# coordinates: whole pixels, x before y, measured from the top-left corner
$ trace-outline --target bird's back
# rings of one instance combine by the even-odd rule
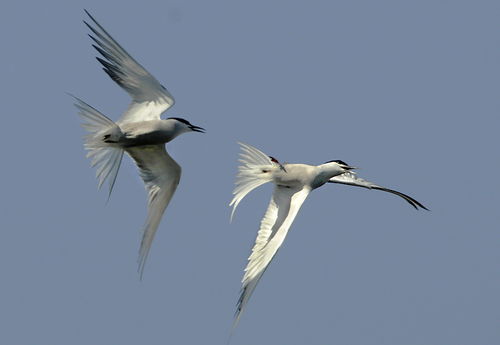
[[[281,186],[294,187],[300,188],[302,186],[311,184],[318,172],[318,168],[315,166],[304,164],[283,164],[283,170],[276,170],[274,174],[273,179],[274,183]]]
[[[166,143],[170,141],[177,136],[175,125],[171,120],[152,120],[150,121],[145,121],[126,123],[121,125],[120,127],[124,135],[122,142],[125,147],[149,145],[156,145]]]

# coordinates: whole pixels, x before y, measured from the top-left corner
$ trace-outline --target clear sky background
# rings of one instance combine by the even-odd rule
[[[283,161],[317,164],[338,158],[359,168],[359,176],[413,196],[432,211],[416,211],[400,198],[386,193],[330,184],[312,193],[299,214],[283,246],[259,284],[230,344],[265,344],[488,345],[500,343],[499,209],[500,63],[500,1],[133,1],[3,1],[0,9],[2,128],[0,142],[2,162],[0,236],[0,343],[22,345],[225,344],[229,334],[243,270],[272,191],[270,184],[253,192],[241,203],[231,225],[229,203],[237,166],[238,140],[248,143]],[[106,191],[100,192],[82,146],[83,130],[68,92],[77,95],[115,120],[130,102],[127,94],[112,82],[99,66],[85,28],[83,7],[89,10],[104,27],[175,96],[177,102],[167,116],[179,116],[207,129],[207,134],[184,134],[167,147],[183,169],[182,181],[160,225],[142,281],[138,279],[136,262],[146,203],[143,184],[127,156],[108,205]]]

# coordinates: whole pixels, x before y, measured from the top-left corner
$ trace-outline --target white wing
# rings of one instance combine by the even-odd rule
[[[271,200],[265,215],[261,222],[260,229],[246,268],[242,283],[242,290],[237,305],[237,310],[235,316],[235,325],[258,282],[285,239],[288,231],[301,206],[310,192],[310,188],[306,187],[300,190],[291,188],[276,186]]]
[[[148,215],[143,230],[143,235],[140,248],[138,261],[139,267],[138,269],[141,276],[143,272],[145,263],[155,234],[163,214],[173,195],[177,187],[180,180],[181,168],[169,155],[166,150],[165,145],[161,145],[143,146],[127,148],[127,153],[132,157],[139,169],[140,175],[144,182],[148,195]]]
[[[96,44],[94,47],[105,59],[97,57],[97,59],[104,67],[104,71],[121,87],[131,96],[133,101],[117,123],[133,122],[151,120],[159,120],[161,114],[174,104],[174,99],[170,93],[143,67],[126,52],[87,11],[85,11],[97,27],[94,27],[84,21],[85,23],[96,37],[89,35]]]
[[[332,177],[328,182],[332,183],[336,183],[367,188],[368,189],[372,189],[379,190],[391,193],[401,197],[414,207],[415,209],[422,208],[428,210],[427,208],[417,201],[411,197],[407,195],[397,191],[386,188],[365,180],[356,176],[356,174],[352,172],[346,172],[346,173]]]

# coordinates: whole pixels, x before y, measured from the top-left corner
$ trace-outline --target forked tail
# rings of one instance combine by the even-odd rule
[[[273,162],[272,158],[259,150],[249,145],[240,142],[241,150],[239,162],[242,163],[238,168],[238,172],[235,184],[237,185],[233,191],[234,196],[229,205],[233,207],[231,214],[231,221],[232,219],[236,208],[242,199],[251,191],[259,186],[268,182],[272,181],[272,173],[277,169],[279,169],[279,163]]]
[[[96,168],[96,176],[98,180],[98,187],[100,189],[105,180],[108,180],[109,186],[109,190],[108,199],[111,194],[120,166],[124,150],[113,143],[119,140],[122,133],[119,127],[110,119],[91,106],[79,99],[73,96],[76,101],[75,106],[79,109],[79,114],[83,120],[82,127],[89,132],[84,139],[84,147],[88,151],[87,156],[91,161],[91,166]]]

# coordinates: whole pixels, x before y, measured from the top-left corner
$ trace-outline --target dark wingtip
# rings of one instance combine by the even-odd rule
[[[422,204],[416,200],[402,193],[398,194],[396,194],[400,196],[409,203],[417,210],[423,209],[429,211],[429,209],[427,208]]]
[[[87,15],[87,16],[93,20],[94,22],[95,20],[88,10],[84,9],[84,11]]]
[[[420,209],[417,207],[421,207],[419,208],[429,211],[429,209],[422,204],[416,200],[410,197],[409,196],[402,193],[406,198],[404,199],[410,202],[410,199],[412,204],[416,209]],[[406,199],[407,198],[409,199]]]
[[[429,209],[423,205],[419,203],[419,206],[423,209],[427,211],[430,211],[430,209]]]
[[[403,197],[406,201],[412,205],[416,210],[425,209],[423,210],[429,211],[429,209],[416,200],[412,198],[408,198],[408,199]]]
[[[379,190],[391,193],[396,195],[402,198],[415,208],[416,210],[423,209],[429,211],[429,209],[419,202],[413,198],[403,193],[391,189],[375,186],[371,189]]]

